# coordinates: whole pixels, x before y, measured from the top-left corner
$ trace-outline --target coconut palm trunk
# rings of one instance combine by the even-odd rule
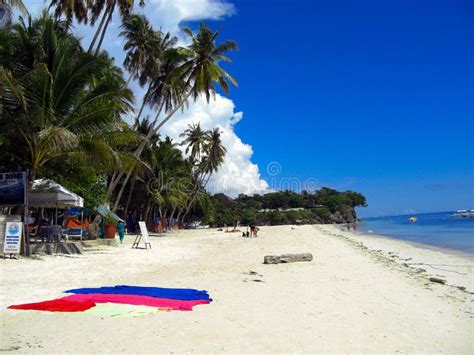
[[[178,211],[176,218],[177,223],[181,223],[182,222],[181,217],[182,214],[184,210],[184,208],[180,208]]]
[[[130,189],[127,200],[124,211],[124,217],[125,219],[128,213],[128,210],[131,200],[134,188],[136,182],[136,178],[134,177],[132,180],[131,186]]]
[[[183,216],[183,220],[187,217],[194,203],[199,192],[199,190],[201,186],[205,188],[209,179],[212,174],[210,172],[206,179],[205,179],[205,175],[204,173],[202,177],[197,184],[190,197],[189,202],[186,203],[184,212]],[[204,182],[203,184],[204,180],[206,180],[205,184]]]
[[[172,219],[173,223],[171,225],[171,229],[174,229],[175,223],[174,214],[175,216],[176,206],[174,206],[170,215],[170,219]]]
[[[107,30],[108,27],[112,19],[112,17],[115,7],[117,0],[114,0],[109,10],[109,13],[103,29],[102,32],[99,43],[98,44],[95,53],[96,57],[97,56],[99,52],[106,34]]]
[[[144,108],[146,104],[146,98],[151,88],[151,84],[150,84],[148,89],[143,98],[141,107],[140,108],[137,118],[138,120],[140,119],[143,112]]]
[[[94,35],[93,39],[90,44],[88,49],[88,53],[91,53],[94,47],[98,37],[100,33],[109,14],[110,10],[110,6],[105,10],[98,27]]]
[[[148,220],[149,214],[149,212],[151,208],[152,202],[150,198],[147,203],[145,212],[143,217],[144,217],[145,224]]]
[[[190,210],[194,202],[201,185],[202,178],[199,176],[198,176],[195,184],[191,193],[186,201],[184,205],[184,212],[183,219],[186,217]]]
[[[190,204],[186,210],[185,214],[183,215],[183,219],[186,218],[190,211],[190,209],[192,206],[194,202],[197,195],[198,194],[196,193],[193,198]],[[206,178],[203,178],[203,182],[205,179],[205,182],[201,185],[205,188],[207,185],[212,175],[212,173],[209,173]]]
[[[158,133],[159,129],[182,107],[192,94],[190,90],[183,100],[171,110],[161,123],[155,128],[150,129],[147,135],[144,140],[137,149],[133,155],[138,159],[141,155],[148,141],[154,134]],[[117,196],[114,206],[113,211],[114,211],[118,208],[120,200],[122,196],[125,186],[130,178],[133,171],[132,167],[127,173],[123,182],[122,181],[122,186]],[[161,107],[153,122],[152,127],[155,125],[158,119],[161,112]],[[108,193],[112,193],[116,186]]]
[[[156,132],[153,128],[157,121],[163,107],[163,103],[159,108],[154,120],[151,125],[151,127],[148,133],[143,141],[137,149],[133,155],[138,159],[141,155],[146,146],[147,143],[150,139]],[[118,208],[123,192],[127,183],[133,172],[134,168],[132,166],[127,173],[117,196],[114,206],[114,212]],[[121,172],[117,177],[115,183],[115,188],[123,175]]]
[[[114,191],[124,174],[124,173],[120,172],[122,173],[115,173],[113,174],[110,182],[108,188],[108,194],[110,197],[113,191]],[[138,114],[137,119],[140,120],[142,114],[146,103],[144,99],[143,101]],[[150,89],[150,86],[148,90],[147,93]],[[160,110],[161,112],[161,107]]]

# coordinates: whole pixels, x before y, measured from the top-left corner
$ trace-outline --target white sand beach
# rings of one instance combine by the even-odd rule
[[[359,236],[343,232],[332,226],[279,226],[262,228],[258,238],[251,239],[215,230],[190,230],[152,238],[152,250],[131,250],[132,236],[126,237],[126,243],[117,247],[98,247],[79,256],[45,256],[37,259],[1,260],[1,331],[0,350],[5,352],[66,353],[116,352],[135,353],[180,353],[187,352],[210,353],[381,352],[434,352],[472,354],[474,350],[473,276],[474,266],[473,260],[388,239]],[[94,287],[118,284],[206,289],[214,300],[210,305],[198,305],[192,312],[165,312],[133,318],[14,310],[5,309],[8,305],[47,300],[62,296],[64,290],[81,287]],[[314,256],[314,261],[274,265],[263,265],[264,255],[309,252]],[[448,280],[445,285],[429,282],[431,275]]]

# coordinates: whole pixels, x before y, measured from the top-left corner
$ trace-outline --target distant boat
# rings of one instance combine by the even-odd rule
[[[470,218],[474,218],[474,210],[469,210],[471,211],[465,210],[461,210],[459,211],[455,211],[458,213],[455,213],[449,216],[450,217],[455,217]]]
[[[411,217],[407,220],[412,223],[413,223],[417,221],[417,218],[415,217]]]

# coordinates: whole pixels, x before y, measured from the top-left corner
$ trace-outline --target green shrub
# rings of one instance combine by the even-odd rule
[[[245,225],[251,224],[255,224],[256,223],[257,217],[256,213],[252,211],[244,211],[241,217],[241,223]]]
[[[281,212],[277,211],[273,211],[268,213],[268,216],[270,224],[274,225],[275,224],[280,224],[285,218],[285,217]]]
[[[318,217],[322,217],[323,218],[329,216],[331,212],[330,212],[329,208],[325,207],[317,207],[319,208],[315,208],[311,211]]]
[[[113,217],[112,213],[107,214],[104,218],[104,223],[107,224],[111,224],[116,225],[117,223],[116,219]]]

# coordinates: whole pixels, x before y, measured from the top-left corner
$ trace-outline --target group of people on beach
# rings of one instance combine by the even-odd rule
[[[252,224],[251,224],[247,226],[247,231],[242,233],[242,237],[257,237],[258,232],[260,229],[254,225]]]
[[[260,229],[253,224],[249,224],[247,227],[245,232],[242,232],[242,237],[246,237],[248,238],[253,237],[257,237],[258,232]],[[230,230],[227,228],[226,227],[225,233],[232,233],[241,232],[241,230],[237,228],[237,227],[239,223],[237,222],[234,226],[232,230]]]

